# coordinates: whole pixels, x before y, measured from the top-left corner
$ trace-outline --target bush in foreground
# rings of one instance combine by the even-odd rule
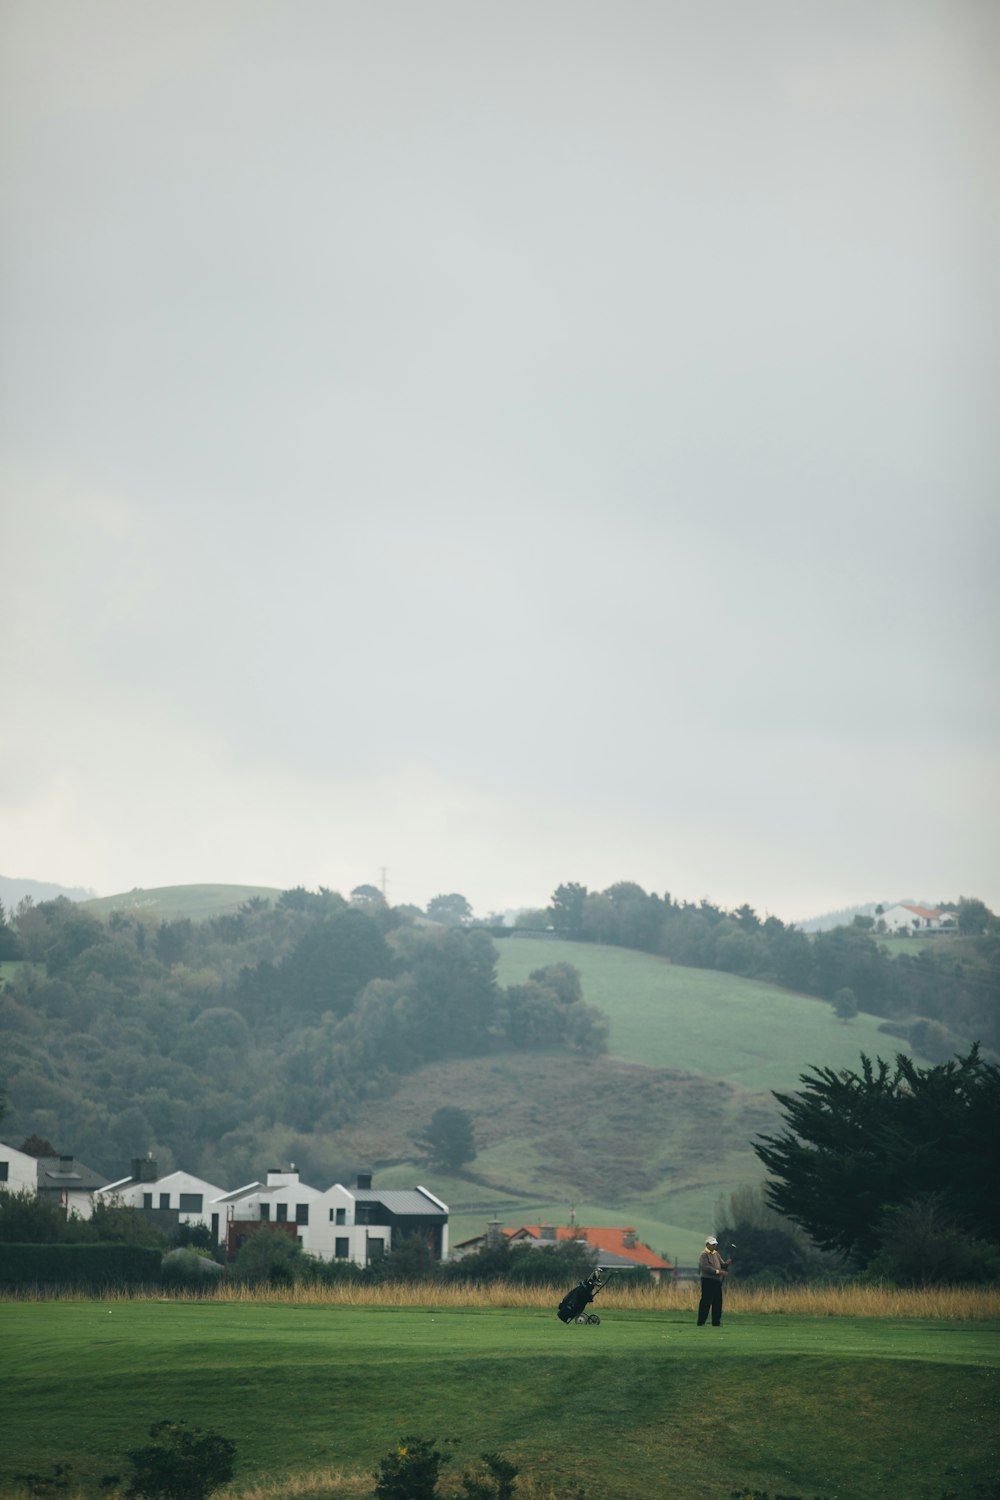
[[[442,1467],[450,1461],[451,1456],[437,1447],[437,1439],[409,1435],[401,1438],[396,1448],[382,1458],[374,1474],[376,1482],[374,1493],[378,1500],[434,1500],[438,1493],[438,1483]],[[445,1445],[453,1445],[456,1439],[443,1439]]]
[[[125,1495],[128,1500],[202,1500],[233,1477],[236,1448],[233,1442],[212,1431],[186,1427],[184,1422],[161,1421],[150,1426],[149,1435],[153,1440],[147,1447],[127,1453],[134,1471]]]

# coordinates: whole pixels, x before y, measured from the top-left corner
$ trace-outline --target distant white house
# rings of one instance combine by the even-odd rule
[[[148,1158],[134,1158],[130,1175],[98,1189],[93,1196],[95,1201],[117,1202],[126,1207],[160,1211],[171,1216],[177,1223],[204,1226],[209,1229],[215,1242],[222,1243],[225,1235],[225,1215],[218,1210],[217,1202],[224,1189],[182,1170],[160,1176],[155,1159]]]
[[[448,1206],[422,1185],[412,1189],[372,1189],[371,1175],[361,1174],[352,1190],[338,1183],[323,1191],[302,1182],[295,1167],[268,1170],[265,1182],[253,1181],[231,1192],[180,1169],[162,1176],[153,1157],[133,1158],[129,1175],[109,1182],[71,1157],[37,1158],[0,1143],[0,1186],[37,1193],[85,1219],[92,1217],[95,1203],[116,1203],[153,1214],[167,1232],[176,1224],[206,1226],[215,1242],[236,1249],[242,1233],[254,1232],[264,1225],[278,1226],[299,1240],[305,1251],[325,1260],[343,1259],[364,1267],[388,1252],[403,1237],[419,1234],[435,1261],[448,1257]]]
[[[286,1169],[269,1169],[264,1182],[254,1181],[216,1198],[212,1208],[219,1215],[223,1242],[227,1239],[231,1250],[238,1245],[240,1236],[232,1232],[234,1226],[267,1224],[296,1226],[296,1235],[306,1249],[313,1204],[322,1196],[319,1190],[300,1181],[298,1171],[293,1165]]]
[[[0,1186],[14,1193],[29,1192],[33,1194],[37,1193],[38,1167],[38,1159],[17,1149],[0,1142]]]
[[[253,1182],[215,1200],[229,1224],[229,1248],[235,1249],[241,1237],[241,1227],[264,1224],[295,1226],[295,1234],[305,1251],[325,1260],[342,1259],[363,1267],[392,1249],[394,1240],[416,1233],[427,1241],[429,1255],[442,1260],[448,1253],[448,1207],[426,1189],[372,1189],[370,1175],[359,1174],[355,1188],[349,1189],[338,1183],[322,1192],[299,1181],[298,1171],[292,1166],[286,1170],[269,1169],[265,1183]]]
[[[910,903],[897,903],[885,909],[876,920],[876,924],[883,923],[884,930],[889,933],[914,932],[937,932],[957,929],[957,913],[946,909],[930,908]]]
[[[303,1246],[324,1259],[349,1259],[362,1266],[389,1252],[401,1238],[417,1235],[427,1244],[429,1257],[440,1261],[448,1256],[448,1207],[423,1185],[412,1189],[372,1189],[370,1175],[359,1174],[353,1190],[336,1183],[321,1195],[317,1208],[317,1221],[310,1243]]]

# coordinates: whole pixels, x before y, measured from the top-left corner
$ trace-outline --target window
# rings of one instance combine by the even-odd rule
[[[304,1203],[296,1204],[295,1213],[295,1223],[299,1225],[309,1225],[309,1205]]]
[[[336,1224],[341,1225],[346,1224],[346,1210],[344,1207],[336,1208]]]
[[[261,1221],[268,1221],[270,1218],[270,1204],[263,1201],[260,1205],[260,1217]]]
[[[142,1194],[142,1205],[143,1209],[152,1209],[153,1205],[153,1195],[149,1191]]]
[[[161,1210],[169,1210],[170,1206],[170,1193],[160,1193],[159,1198],[159,1206]]]
[[[201,1213],[203,1206],[203,1195],[194,1193],[181,1193],[179,1199],[179,1207],[181,1212],[196,1213]]]
[[[2,1161],[0,1164],[0,1181],[9,1181],[9,1161]]]
[[[277,1206],[277,1222],[287,1222],[288,1205],[285,1203],[279,1203]]]
[[[349,1239],[346,1237],[337,1237],[335,1240],[335,1258],[349,1258]]]
[[[384,1238],[370,1238],[368,1242],[368,1256],[370,1261],[379,1259],[385,1254],[385,1242]]]

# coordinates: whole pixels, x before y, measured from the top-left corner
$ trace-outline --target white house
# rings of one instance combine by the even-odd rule
[[[220,1218],[221,1240],[228,1241],[232,1250],[239,1239],[230,1232],[231,1226],[266,1223],[295,1225],[304,1249],[310,1249],[311,1207],[321,1195],[319,1190],[300,1181],[298,1170],[292,1165],[287,1169],[268,1169],[265,1182],[254,1181],[216,1198],[212,1206]]]
[[[116,1201],[126,1207],[162,1211],[170,1214],[180,1224],[207,1226],[216,1243],[222,1243],[225,1233],[225,1215],[218,1210],[217,1202],[223,1189],[185,1171],[175,1171],[160,1177],[154,1158],[134,1158],[130,1175],[102,1187],[93,1195],[95,1200]]]
[[[311,1243],[304,1247],[325,1259],[349,1259],[362,1266],[390,1251],[395,1241],[417,1234],[428,1244],[428,1256],[440,1261],[448,1256],[448,1207],[424,1186],[413,1189],[372,1189],[370,1175],[360,1173],[352,1190],[336,1183],[320,1196]]]
[[[876,922],[883,924],[885,931],[890,933],[911,932],[936,932],[946,930],[955,930],[957,926],[957,913],[939,908],[929,908],[913,903],[896,903],[883,911]]]
[[[36,1158],[17,1149],[0,1142],[0,1186],[14,1193],[29,1192],[33,1194],[37,1192],[38,1170],[38,1162]]]
[[[300,1182],[296,1168],[269,1170],[265,1183],[253,1182],[218,1199],[215,1206],[224,1213],[230,1227],[229,1244],[235,1250],[240,1238],[240,1227],[259,1224],[292,1225],[303,1249],[319,1258],[349,1260],[362,1267],[392,1249],[394,1239],[417,1233],[427,1240],[429,1253],[437,1260],[447,1256],[448,1207],[426,1189],[372,1189],[370,1175],[359,1175],[354,1190],[337,1183],[323,1192]]]

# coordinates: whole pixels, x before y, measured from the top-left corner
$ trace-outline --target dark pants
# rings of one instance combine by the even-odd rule
[[[722,1280],[718,1278],[701,1277],[701,1296],[698,1310],[697,1321],[698,1326],[704,1325],[711,1312],[712,1326],[720,1326],[722,1314],[723,1288]]]

